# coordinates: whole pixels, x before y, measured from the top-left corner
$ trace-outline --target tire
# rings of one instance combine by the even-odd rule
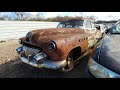
[[[68,56],[66,62],[67,60],[67,64],[64,68],[60,69],[60,71],[65,72],[69,72],[73,70],[75,63],[74,65],[73,53],[70,53]]]

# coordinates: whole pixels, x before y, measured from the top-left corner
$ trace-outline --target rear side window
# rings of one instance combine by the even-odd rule
[[[85,28],[92,28],[91,23],[90,21],[86,21]]]
[[[83,24],[84,20],[68,20],[70,21],[66,21],[60,22],[58,26],[56,27],[59,28],[78,28],[83,26]]]
[[[91,24],[92,28],[95,28],[95,25],[92,21]]]

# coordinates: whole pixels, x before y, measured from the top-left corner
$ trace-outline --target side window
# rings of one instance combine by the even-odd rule
[[[91,23],[90,21],[86,21],[85,28],[92,28]]]
[[[59,23],[61,24],[58,24],[57,28],[64,28],[65,26],[66,25]]]
[[[95,25],[92,21],[91,24],[92,28],[95,28]]]

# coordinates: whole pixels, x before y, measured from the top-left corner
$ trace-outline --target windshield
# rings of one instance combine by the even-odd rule
[[[60,22],[58,26],[56,27],[59,28],[78,28],[82,26],[83,26],[83,24],[84,20],[76,20],[72,21],[73,20],[69,21]]]

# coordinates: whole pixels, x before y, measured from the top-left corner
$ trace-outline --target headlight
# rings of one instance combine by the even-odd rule
[[[54,41],[50,41],[48,44],[48,46],[49,50],[54,51],[57,49],[56,45]]]
[[[24,48],[20,47],[16,49],[16,50],[19,55],[22,50],[23,52],[23,49]]]
[[[26,41],[30,41],[32,36],[33,36],[34,32],[28,32],[26,35]]]
[[[45,58],[47,58],[47,55],[44,53],[42,52],[37,54],[33,57],[36,61],[35,62],[39,63]]]
[[[34,33],[33,32],[29,32],[26,34],[26,38],[28,38],[32,37]]]

